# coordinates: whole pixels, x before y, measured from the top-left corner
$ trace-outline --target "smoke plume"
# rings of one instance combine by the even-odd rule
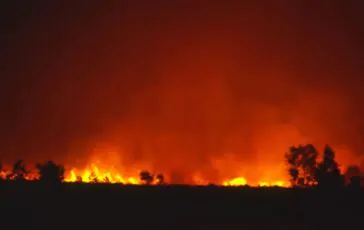
[[[2,9],[2,27],[5,35],[1,39],[2,60],[1,77],[1,157],[5,162],[23,159],[31,163],[52,159],[71,167],[82,167],[94,159],[126,169],[144,167],[155,172],[165,172],[171,180],[189,182],[194,174],[211,181],[242,175],[250,180],[285,178],[284,154],[291,145],[313,143],[321,149],[327,143],[337,150],[339,163],[344,166],[354,163],[360,163],[363,150],[363,123],[362,119],[364,94],[362,90],[363,62],[363,4],[358,1],[331,1],[327,4],[311,3],[303,1],[260,4],[256,1],[241,3],[237,1],[141,1],[117,1],[113,2],[89,1],[86,3],[28,3],[21,5],[10,3]]]

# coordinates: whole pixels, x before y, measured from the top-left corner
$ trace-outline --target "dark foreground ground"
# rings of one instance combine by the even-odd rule
[[[45,188],[36,182],[25,184],[0,184],[0,229],[44,229],[48,230],[59,229],[79,229],[132,229],[205,230],[254,229],[258,230],[269,229],[364,229],[364,191],[348,189],[331,191],[286,189],[274,188],[229,188],[174,186],[157,187],[137,186],[105,185],[89,185],[66,184],[56,189]]]

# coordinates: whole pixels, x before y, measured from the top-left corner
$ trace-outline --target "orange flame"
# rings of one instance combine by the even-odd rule
[[[134,184],[140,184],[140,181],[136,175],[136,177],[132,176],[125,176],[120,173],[118,173],[115,169],[103,170],[99,168],[96,164],[92,164],[87,168],[81,171],[74,169],[70,170],[66,175],[64,181],[67,182],[78,182],[76,181],[87,183],[97,182],[98,183],[113,183]]]
[[[87,167],[83,170],[78,170],[74,168],[66,172],[65,175],[64,182],[100,183],[117,183],[137,185],[142,184],[142,182],[139,177],[139,175],[128,176],[124,175],[114,168],[106,169],[98,167],[96,163],[92,163]],[[260,181],[256,183],[251,183],[244,177],[236,177],[231,179],[225,180],[217,184],[221,186],[242,186],[269,187],[273,186],[284,187],[289,187],[289,182],[284,180],[272,181]],[[208,185],[209,181],[202,179],[204,178],[197,174],[193,176],[193,185]],[[5,179],[14,180],[16,176],[11,173],[11,171],[2,170],[0,173],[0,178]],[[36,180],[40,177],[37,172],[33,172],[26,174],[24,179],[29,181]],[[157,182],[156,180],[151,184],[156,184]]]
[[[144,169],[142,165],[141,168],[136,168],[132,171],[127,172],[119,164],[117,168],[114,166],[110,167],[111,164],[102,164],[98,159],[100,158],[94,158],[88,166],[81,170],[74,168],[71,169],[66,172],[64,182],[102,183],[114,183],[133,184],[135,185],[144,183],[139,179],[139,173]],[[275,174],[268,175],[270,176],[265,175],[264,180],[249,181],[246,177],[242,176],[232,177],[220,181],[210,181],[204,178],[204,176],[200,173],[193,173],[191,176],[191,180],[189,180],[192,185],[207,185],[211,183],[221,186],[243,186],[268,187],[272,186],[287,187],[290,185],[288,181],[284,179],[274,180],[268,178],[279,178],[280,174],[274,173],[274,171],[270,171]],[[152,184],[156,184],[157,182],[155,179]],[[113,157],[113,164],[115,159]],[[165,181],[168,183],[168,180]]]
[[[65,182],[78,182],[76,181],[87,183],[97,182],[98,183],[112,183],[135,184],[140,184],[142,183],[138,175],[130,176],[126,176],[114,169],[110,170],[103,170],[99,168],[96,164],[92,164],[84,170],[79,170],[73,169],[66,173]],[[243,186],[250,185],[248,186],[269,187],[273,186],[284,187],[289,187],[289,182],[284,180],[270,181],[259,181],[256,183],[251,183],[244,177],[236,177],[231,179],[223,181],[217,185],[226,186]],[[205,180],[199,175],[193,175],[193,185],[208,185],[209,181]]]

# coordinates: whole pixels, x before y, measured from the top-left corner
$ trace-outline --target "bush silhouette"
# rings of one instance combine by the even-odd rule
[[[27,170],[25,165],[23,161],[22,160],[18,160],[13,166],[12,172],[11,173],[7,179],[20,180],[25,180],[27,175],[29,174],[29,171]]]
[[[338,187],[343,186],[345,182],[343,177],[340,172],[338,165],[335,160],[335,153],[331,147],[327,145],[326,146],[324,152],[323,161],[319,163],[319,164],[316,170],[315,177],[319,187]]]
[[[158,185],[162,185],[166,183],[165,182],[164,175],[162,174],[158,174],[156,177],[157,183]]]
[[[142,182],[147,185],[149,185],[153,183],[154,179],[153,175],[149,172],[147,171],[144,171],[140,172],[140,178],[141,182]]]
[[[37,164],[36,167],[38,169],[40,177],[39,180],[43,182],[52,183],[59,183],[63,181],[64,177],[64,168],[62,165],[58,165],[51,161],[49,161],[43,164]]]

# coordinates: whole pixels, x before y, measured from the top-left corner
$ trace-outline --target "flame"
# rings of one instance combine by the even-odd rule
[[[109,169],[100,167],[95,163],[91,163],[89,166],[82,170],[74,168],[66,172],[65,175],[64,182],[73,183],[71,182],[94,183],[117,183],[137,185],[143,184],[138,175],[128,176],[124,175],[114,168]],[[241,176],[226,180],[225,180],[217,185],[224,186],[245,186],[247,185],[257,187],[270,187],[274,186],[283,187],[289,187],[289,182],[284,180],[272,181],[260,181],[256,183],[251,183],[244,177]],[[208,185],[210,182],[206,180],[199,174],[196,174],[192,176],[193,185]],[[17,175],[13,175],[11,171],[7,170],[0,170],[0,178],[14,180]],[[26,175],[25,175],[24,179],[30,181],[39,179],[39,175],[35,172],[32,172]],[[155,179],[152,184],[156,184],[157,182]]]
[[[67,172],[64,181],[67,182],[73,182],[96,183],[114,183],[131,184],[135,185],[142,184],[138,174],[131,175],[127,175],[121,172],[124,170],[119,170],[115,168],[101,167],[96,163],[91,163],[89,166],[82,170],[78,170],[74,168]],[[246,185],[257,187],[270,187],[274,186],[281,187],[289,187],[290,183],[284,180],[265,180],[256,182],[252,181],[248,181],[245,177],[239,176],[224,180],[216,185],[225,186],[248,186]],[[206,180],[200,173],[196,173],[192,175],[192,185],[207,185],[213,182]],[[152,184],[156,184],[157,182],[155,179]],[[135,172],[139,172],[143,170],[135,170]]]
[[[14,180],[17,176],[17,175],[13,173],[9,170],[0,170],[0,179],[4,180],[8,179],[9,180]],[[37,172],[31,171],[33,172],[30,172],[25,175],[24,174],[24,179],[30,181],[34,180],[38,180],[39,178],[39,174]]]
[[[154,185],[158,183],[157,175],[160,173],[163,174],[166,184],[174,182],[169,180],[171,171],[161,172],[156,172],[155,168],[147,164],[128,164],[122,157],[122,151],[111,148],[102,148],[94,149],[94,151],[84,167],[69,167],[69,164],[65,164],[64,182],[73,183],[73,182],[94,183],[116,183],[137,185],[145,183],[140,178],[140,172],[146,170],[151,173],[154,179],[150,184]],[[194,185],[205,185],[214,184],[220,186],[240,186],[263,187],[271,187],[275,186],[282,187],[290,187],[289,179],[284,163],[272,165],[267,162],[262,162],[256,165],[254,171],[240,165],[234,158],[230,158],[226,154],[224,159],[216,159],[212,162],[214,167],[220,174],[216,177],[208,177],[203,171],[193,172],[189,173],[190,178],[184,178],[187,184]],[[12,174],[11,170],[0,170],[0,178],[14,180],[17,176]],[[36,180],[40,177],[36,171],[32,171],[24,176],[26,180]]]
[[[288,187],[291,185],[287,182],[285,181],[281,181],[267,182],[263,181],[258,183],[259,187],[269,187],[273,186],[282,187]]]
[[[230,180],[225,181],[221,184],[224,186],[243,186],[248,185],[252,186],[265,187],[274,187],[272,186],[281,187],[289,187],[290,185],[288,181],[278,180],[280,181],[261,181],[256,184],[252,183],[248,183],[248,181],[243,177],[237,177]]]
[[[247,185],[247,180],[243,177],[239,177],[235,178],[231,180],[223,182],[223,185],[226,186],[242,186]]]
[[[64,177],[64,182],[73,183],[73,182],[94,183],[117,183],[137,185],[144,184],[139,175],[141,171],[146,170],[154,176],[153,185],[158,183],[157,177],[158,173],[148,164],[131,165],[124,162],[119,151],[100,149],[96,149],[92,156],[84,167],[70,167],[66,164],[66,171]],[[205,185],[214,184],[220,186],[240,186],[263,187],[289,187],[288,175],[284,167],[284,163],[272,166],[268,163],[260,163],[253,172],[248,170],[232,159],[215,159],[214,166],[220,174],[215,180],[209,180],[203,172],[190,172],[190,178],[185,178],[188,184],[193,185]],[[11,170],[0,170],[0,178],[14,180],[17,176],[12,174]],[[26,180],[36,180],[40,177],[36,171],[32,171],[24,176]],[[165,177],[165,181],[168,185],[169,179],[169,172],[162,173]],[[254,173],[259,171],[259,175]]]
[[[141,183],[137,176],[124,176],[120,173],[114,171],[117,171],[113,169],[106,170],[100,169],[96,164],[92,164],[87,168],[81,171],[80,171],[76,169],[72,169],[67,173],[66,174],[64,181],[67,182],[79,182],[90,183],[94,182],[101,183],[112,183],[135,184],[139,184]]]

